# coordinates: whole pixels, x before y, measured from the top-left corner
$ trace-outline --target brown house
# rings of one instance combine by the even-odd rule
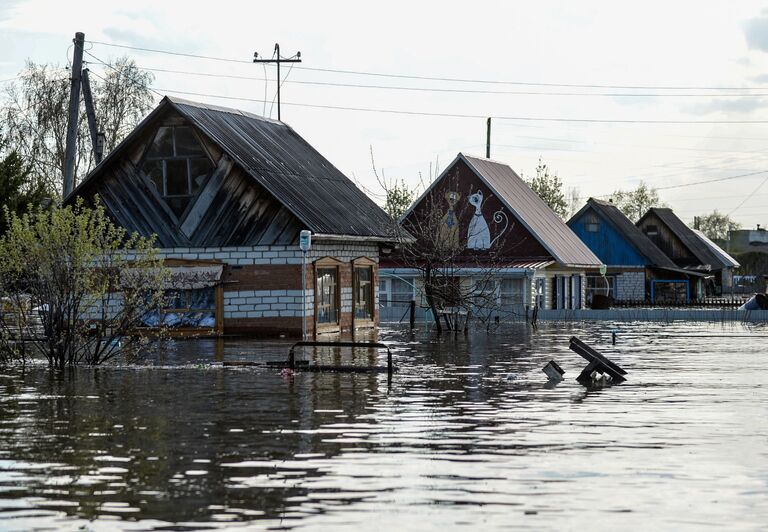
[[[457,249],[453,260],[457,284],[470,285],[492,272],[492,289],[499,305],[517,307],[534,305],[547,309],[578,309],[584,307],[584,272],[599,270],[601,261],[508,165],[488,159],[468,156],[460,153],[405,214],[400,224],[417,238],[417,246],[428,247],[436,242],[448,243]],[[409,296],[419,299],[422,290],[419,277],[421,270],[395,258],[382,263],[382,306],[400,304]],[[427,235],[421,229],[430,218],[437,222]]]
[[[668,208],[650,208],[637,223],[637,227],[679,267],[689,271],[705,274],[709,279],[701,279],[692,286],[681,285],[681,290],[688,290],[684,297],[696,299],[709,295],[719,295],[732,292],[733,286],[733,270],[740,264],[700,232],[690,228]]]
[[[345,176],[286,124],[245,112],[165,97],[154,111],[75,189],[68,202],[79,196],[90,200],[98,194],[110,217],[120,226],[145,236],[156,235],[157,244],[179,283],[169,291],[165,309],[146,320],[148,328],[162,322],[182,333],[249,333],[300,336],[305,319],[308,333],[343,332],[378,324],[377,286],[380,247],[393,241],[393,228],[388,216]],[[305,255],[298,245],[301,231],[312,232],[312,247]],[[190,271],[202,275],[189,284]]]

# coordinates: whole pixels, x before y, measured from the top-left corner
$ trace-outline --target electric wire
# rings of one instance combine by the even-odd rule
[[[618,89],[633,90],[643,89],[664,90],[765,90],[766,87],[699,86],[665,85],[648,85],[634,84],[630,85],[610,84],[545,83],[541,82],[517,81],[440,77],[351,70],[301,66],[296,68],[302,70],[355,75],[448,82],[511,85],[555,87],[580,88]],[[253,61],[241,60],[211,56],[116,44],[100,41],[90,40],[91,43],[105,46],[200,59],[237,63],[249,64]]]

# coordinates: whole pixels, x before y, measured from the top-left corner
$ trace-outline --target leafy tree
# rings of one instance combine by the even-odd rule
[[[415,198],[415,194],[413,190],[412,191],[402,179],[399,183],[395,181],[386,190],[384,210],[392,219],[397,220],[404,214]]]
[[[2,208],[6,209],[12,214],[20,215],[26,212],[28,205],[38,206],[50,195],[43,182],[30,178],[28,166],[24,165],[17,151],[12,151],[0,160],[0,200]],[[7,229],[7,218],[3,215],[0,219],[0,235],[4,234]]]
[[[550,173],[548,166],[539,159],[539,163],[536,169],[536,175],[532,180],[527,182],[530,187],[556,214],[562,218],[567,218],[569,210],[569,205],[563,188],[563,184],[560,178],[554,173]]]
[[[641,182],[636,189],[628,191],[616,190],[610,197],[610,201],[614,203],[633,223],[637,222],[645,213],[649,209],[653,207],[664,207],[667,205],[660,200],[657,190]]]
[[[16,148],[23,161],[29,165],[30,176],[44,183],[50,190],[61,191],[65,165],[66,135],[69,113],[70,71],[54,65],[38,64],[28,61],[26,67],[20,74],[20,82],[9,84],[1,111],[3,133]],[[140,70],[132,59],[124,57],[119,59],[107,70],[102,79],[93,76],[91,83],[98,128],[105,133],[105,154],[116,146],[133,128],[153,106],[154,101],[150,88],[154,76]],[[76,151],[76,181],[81,180],[94,165],[90,136],[84,106],[81,102]]]
[[[61,369],[83,363],[97,365],[141,345],[141,337],[133,335],[143,316],[158,307],[163,296],[163,285],[166,272],[151,239],[128,234],[109,220],[102,206],[87,208],[80,199],[75,206],[55,207],[47,211],[38,209],[20,216],[6,210],[10,228],[0,240],[0,299],[4,305],[0,317],[0,362],[23,358],[30,354],[43,354],[51,366]]]
[[[737,230],[741,228],[741,225],[733,220],[727,215],[719,212],[716,210],[709,214],[694,218],[694,228],[701,230],[707,237],[713,240],[726,240],[728,237],[728,232],[732,230]]]

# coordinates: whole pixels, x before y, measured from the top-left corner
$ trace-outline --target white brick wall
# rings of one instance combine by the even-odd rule
[[[645,276],[644,272],[625,272],[616,276],[616,299],[621,300],[641,300],[645,299]]]
[[[225,290],[224,295],[224,318],[251,318],[274,317],[302,317],[302,290]],[[314,312],[314,294],[308,289],[306,300],[306,315],[311,316]]]

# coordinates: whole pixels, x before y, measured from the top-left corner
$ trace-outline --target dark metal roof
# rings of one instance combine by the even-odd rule
[[[314,233],[362,236],[389,237],[395,225],[386,213],[367,196],[348,178],[286,124],[241,111],[171,98],[167,98],[177,110],[226,152],[260,184],[307,226]]]
[[[289,126],[280,122],[238,110],[193,102],[166,96],[157,107],[80,185],[73,196],[114,160],[120,157],[120,153],[140,131],[166,108],[174,109],[232,158],[240,167],[311,231],[317,234],[369,237],[391,240],[400,229],[381,208]]]
[[[582,215],[585,210],[590,208],[602,218],[612,224],[617,231],[642,255],[649,261],[648,265],[667,268],[676,268],[675,263],[660,249],[612,203],[593,198],[589,198],[586,206],[569,220],[568,225]]]
[[[464,160],[486,183],[529,231],[553,257],[560,264],[570,266],[598,267],[602,262],[528,185],[506,164],[488,159],[469,156],[460,153],[458,158]]]
[[[652,213],[656,215],[658,219],[668,227],[670,231],[678,237],[683,244],[697,259],[703,265],[709,265],[714,270],[718,270],[723,268],[733,266],[716,254],[696,233],[677,217],[671,209],[657,207],[649,209],[637,223],[638,228],[644,222],[642,221]]]

